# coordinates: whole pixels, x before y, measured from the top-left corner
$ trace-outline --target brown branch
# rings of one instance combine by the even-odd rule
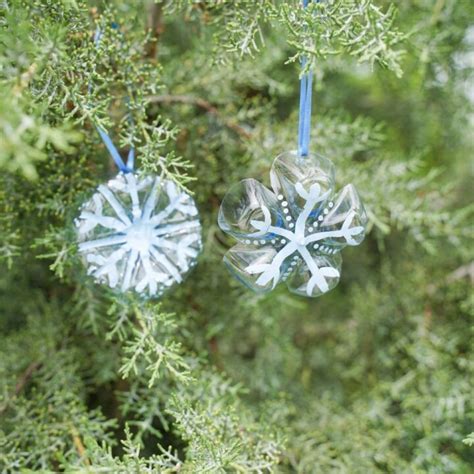
[[[444,284],[451,284],[459,280],[464,279],[469,279],[471,285],[474,285],[474,261],[463,265],[447,275],[447,277],[439,284],[432,284],[427,287],[427,291],[428,295],[432,295]]]
[[[445,0],[437,0],[436,4],[435,4],[430,22],[433,25],[438,23],[440,16],[445,5]]]
[[[82,459],[83,459],[85,464],[90,466],[90,461],[86,455],[86,450],[83,444],[79,434],[76,428],[75,427],[71,427],[71,434],[73,441],[73,443],[77,451],[81,458]]]
[[[147,56],[151,58],[155,58],[157,53],[157,46],[159,38],[164,31],[163,18],[163,2],[158,3],[154,2],[148,7],[147,24],[147,28],[151,33],[152,39],[147,46]]]
[[[251,138],[251,133],[249,132],[243,127],[233,121],[223,117],[217,108],[209,102],[201,98],[185,95],[160,95],[156,96],[151,96],[147,98],[153,103],[170,104],[175,104],[175,103],[192,105],[204,110],[215,117],[228,128],[232,130],[242,137],[247,138]]]
[[[450,283],[454,282],[463,278],[469,278],[471,284],[474,284],[474,261],[460,267],[448,275],[446,279],[447,282]]]
[[[28,382],[35,371],[39,369],[42,365],[41,362],[35,361],[30,364],[27,368],[21,375],[18,380],[16,385],[14,395],[16,396],[21,392]]]
[[[41,367],[42,363],[38,361],[35,361],[31,363],[19,377],[15,386],[15,390],[11,396],[0,408],[0,414],[4,412],[8,407],[9,403],[14,397],[18,396],[29,381],[36,370],[37,370]]]

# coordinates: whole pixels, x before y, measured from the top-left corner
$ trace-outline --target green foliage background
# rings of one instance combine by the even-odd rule
[[[472,359],[472,209],[472,64],[474,36],[471,0],[405,0],[394,6],[382,0],[329,0],[302,10],[297,0],[112,2],[73,0],[1,0],[0,9],[0,241],[2,264],[0,287],[0,472],[128,472],[469,473],[473,464]],[[362,246],[344,251],[344,271],[339,286],[323,298],[308,300],[291,296],[283,287],[264,297],[251,294],[230,277],[220,260],[232,242],[215,225],[219,204],[229,185],[249,176],[268,184],[268,170],[275,155],[296,147],[299,58],[306,54],[316,76],[312,149],[334,160],[339,184],[355,183],[366,203],[372,230]],[[142,170],[165,174],[193,192],[202,216],[204,251],[190,279],[160,302],[143,302],[96,287],[87,277],[77,258],[72,220],[95,187],[116,172],[95,130],[94,123],[108,127],[125,152],[134,143]],[[122,98],[129,95],[134,122],[126,121]],[[105,32],[97,49],[92,38],[97,25]]]

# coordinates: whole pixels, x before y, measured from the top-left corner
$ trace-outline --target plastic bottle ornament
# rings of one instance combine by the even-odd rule
[[[99,282],[122,291],[132,290],[144,297],[160,296],[175,284],[181,282],[186,274],[196,263],[196,259],[201,250],[201,228],[198,218],[198,212],[193,199],[188,194],[183,192],[171,181],[152,176],[121,172],[107,183],[99,186],[92,198],[83,204],[80,215],[75,221],[79,244],[79,249],[89,273]]]
[[[296,294],[309,297],[317,297],[334,288],[339,281],[342,259],[339,252],[347,245],[359,245],[364,238],[367,222],[367,216],[355,187],[349,183],[335,196],[334,166],[326,158],[313,154],[303,157],[294,151],[280,155],[274,160],[270,175],[273,192],[254,179],[245,179],[231,188],[225,196],[220,208],[218,222],[221,229],[240,241],[226,253],[224,261],[230,270],[237,278],[254,291],[261,293],[270,292],[280,282],[285,281],[290,291]]]

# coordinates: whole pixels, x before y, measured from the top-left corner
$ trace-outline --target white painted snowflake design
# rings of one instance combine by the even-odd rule
[[[279,155],[273,163],[270,176],[273,192],[254,179],[243,180],[228,191],[220,208],[218,221],[221,229],[235,237],[240,242],[227,252],[223,260],[234,275],[250,288],[258,292],[271,291],[280,281],[286,281],[289,291],[304,296],[315,297],[325,293],[336,286],[339,280],[342,260],[339,252],[345,245],[359,245],[364,238],[367,222],[367,216],[354,186],[346,185],[339,194],[334,195],[334,167],[330,161],[318,155],[299,157],[295,151]]]
[[[88,273],[94,276],[97,281],[122,291],[132,290],[141,295],[148,297],[160,296],[174,284],[180,283],[187,272],[195,265],[197,257],[201,250],[201,228],[198,218],[198,212],[193,199],[188,194],[183,192],[171,181],[151,176],[141,176],[131,173],[120,173],[106,184],[99,186],[96,193],[82,206],[80,215],[75,222],[78,234],[79,250],[88,268]]]

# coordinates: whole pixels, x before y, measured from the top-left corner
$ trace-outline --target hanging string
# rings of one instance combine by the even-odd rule
[[[110,154],[115,163],[121,172],[126,173],[133,172],[134,166],[135,151],[133,147],[130,148],[128,155],[126,165],[123,160],[117,148],[114,144],[112,140],[106,130],[97,125],[96,124],[96,128],[102,140]],[[94,37],[94,42],[97,48],[98,44],[99,45],[102,35],[100,28],[97,28]],[[118,25],[116,23],[112,23],[112,29],[118,29]],[[92,88],[92,84],[89,84],[89,93]]]
[[[313,74],[311,70],[303,75],[300,81],[300,99],[299,114],[298,137],[298,152],[300,156],[307,156],[309,152],[310,135],[311,127],[312,94],[312,84]],[[303,57],[301,63],[302,68],[305,68],[307,61],[306,57]],[[303,7],[306,8],[310,0],[303,0]]]

